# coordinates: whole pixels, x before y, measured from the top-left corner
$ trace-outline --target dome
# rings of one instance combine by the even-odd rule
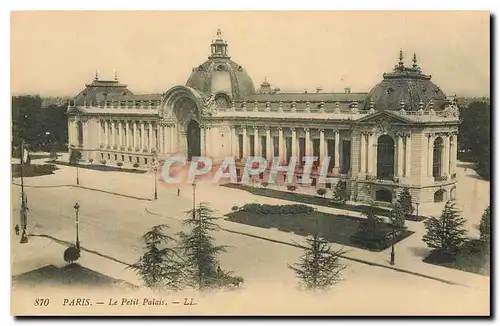
[[[395,67],[393,72],[383,74],[383,80],[370,91],[366,101],[364,109],[370,109],[373,105],[375,110],[399,110],[402,108],[407,111],[417,111],[422,106],[423,109],[432,106],[434,110],[441,110],[446,102],[446,96],[442,90],[431,81],[431,76],[423,74],[420,68],[417,64],[416,55],[414,54],[412,67],[405,67],[402,60],[403,58],[401,50],[399,63]]]
[[[222,40],[220,30],[217,31],[217,39],[211,45],[211,54],[206,62],[193,69],[193,70],[185,86],[193,88],[203,93],[212,95],[213,94],[223,93],[235,100],[241,99],[247,96],[255,93],[255,89],[252,80],[244,68],[240,65],[231,60],[227,53],[227,42]]]

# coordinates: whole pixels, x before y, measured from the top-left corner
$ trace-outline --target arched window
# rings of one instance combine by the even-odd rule
[[[375,192],[375,200],[378,201],[383,202],[392,203],[392,193],[390,190],[386,189],[380,189]]]
[[[394,175],[394,141],[391,136],[383,135],[378,138],[377,153],[377,178],[379,179],[392,180]]]
[[[442,162],[443,162],[444,147],[444,143],[443,138],[439,137],[435,139],[433,147],[433,177],[437,178],[441,176],[442,176],[443,166]]]
[[[442,202],[446,200],[446,190],[442,189],[438,189],[434,194],[434,201],[435,203]]]

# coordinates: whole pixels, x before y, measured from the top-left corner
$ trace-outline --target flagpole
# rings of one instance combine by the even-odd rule
[[[24,175],[23,171],[24,159],[24,140],[22,140],[21,143],[21,163],[20,167],[21,177],[21,221],[23,229],[22,232],[20,243],[27,243],[28,239],[26,234],[27,214],[27,209],[25,200],[24,185]]]

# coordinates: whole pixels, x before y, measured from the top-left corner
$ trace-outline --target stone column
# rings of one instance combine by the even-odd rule
[[[397,138],[397,145],[396,149],[397,155],[397,164],[396,175],[397,177],[401,177],[404,175],[403,170],[404,149],[403,144],[403,135],[398,133]]]
[[[248,146],[247,133],[246,126],[242,126],[242,134],[243,152],[243,157],[244,159],[247,155],[248,151]]]
[[[278,138],[279,154],[279,158],[280,162],[283,162],[285,160],[284,145],[283,127],[278,127]]]
[[[324,134],[324,129],[319,129],[320,141],[319,139],[320,145],[319,153],[320,157],[318,158],[318,162],[321,167],[321,165],[322,160],[327,156],[326,151],[325,141]]]
[[[411,134],[407,134],[406,136],[405,153],[405,177],[410,177],[411,169]]]
[[[376,171],[376,162],[375,139],[375,135],[373,132],[369,132],[368,135],[367,157],[367,172],[368,174],[373,176],[374,175],[374,171]]]
[[[340,167],[340,134],[338,130],[337,129],[334,133],[334,147],[335,145],[334,152],[334,168],[336,168],[338,170]]]
[[[260,151],[259,153],[260,145],[260,141],[259,136],[258,127],[254,127],[254,156],[260,156]]]
[[[428,139],[427,154],[428,152],[427,171],[427,175],[430,177],[434,176],[433,175],[433,137],[431,133],[427,134],[426,135]]]
[[[145,147],[145,133],[144,122],[142,121],[140,121],[140,143],[141,151],[142,153]]]
[[[112,144],[113,148],[116,144],[116,136],[115,121],[111,121],[111,126]]]
[[[367,162],[366,155],[366,146],[367,148],[366,141],[366,136],[367,136],[366,132],[361,132],[360,144],[361,148],[360,155],[360,173],[366,173],[367,171],[366,166]]]
[[[118,148],[120,151],[122,144],[122,122],[120,121],[118,121]]]
[[[292,157],[297,157],[297,147],[296,132],[295,128],[291,128],[292,134],[292,145],[291,143],[292,149]]]
[[[101,133],[102,125],[102,121],[100,120],[98,120],[98,126],[97,124],[98,130],[98,144],[99,148],[100,148],[102,141],[102,131]]]
[[[444,167],[443,172],[444,176],[449,177],[450,157],[450,136],[448,135],[447,134],[444,138],[444,159],[443,164],[444,162]]]
[[[132,143],[133,151],[135,151],[137,146],[138,146],[137,139],[137,125],[136,121],[132,121],[132,128],[133,132]]]
[[[458,144],[457,135],[455,134],[452,135],[453,144],[451,150],[451,155],[450,172],[451,174],[455,174],[456,172],[457,154],[458,148]]]
[[[269,160],[271,159],[273,155],[272,156],[271,146],[272,142],[271,141],[271,131],[269,126],[267,126],[266,129],[266,159]]]
[[[239,144],[238,139],[238,135],[236,132],[236,126],[234,125],[235,126],[231,126],[231,149],[232,157],[238,157],[239,155],[239,147],[238,149]]]
[[[205,156],[206,154],[206,150],[205,141],[206,143],[205,136],[205,128],[202,124],[202,126],[200,126],[200,151],[201,156]]]
[[[148,133],[149,137],[148,146],[148,152],[151,152],[153,147],[153,135],[152,124],[150,121],[148,124]]]
[[[108,121],[106,120],[104,120],[104,144],[105,146],[109,145],[109,128]]]

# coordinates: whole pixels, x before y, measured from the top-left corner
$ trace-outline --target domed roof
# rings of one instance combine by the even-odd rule
[[[217,39],[211,45],[211,54],[206,62],[195,68],[193,70],[186,84],[188,86],[206,94],[210,94],[224,93],[235,100],[240,99],[255,93],[255,89],[252,80],[246,71],[242,66],[231,60],[227,53],[227,42],[222,39],[220,29],[217,32]]]
[[[417,111],[421,107],[424,109],[432,106],[434,110],[441,110],[446,102],[446,96],[442,90],[431,81],[431,76],[423,74],[420,68],[417,64],[416,55],[413,56],[413,64],[411,68],[404,66],[402,50],[400,52],[400,61],[395,67],[393,72],[383,74],[383,80],[370,91],[364,106],[365,109],[369,109],[373,106],[375,110],[399,110],[402,108],[407,111]]]

